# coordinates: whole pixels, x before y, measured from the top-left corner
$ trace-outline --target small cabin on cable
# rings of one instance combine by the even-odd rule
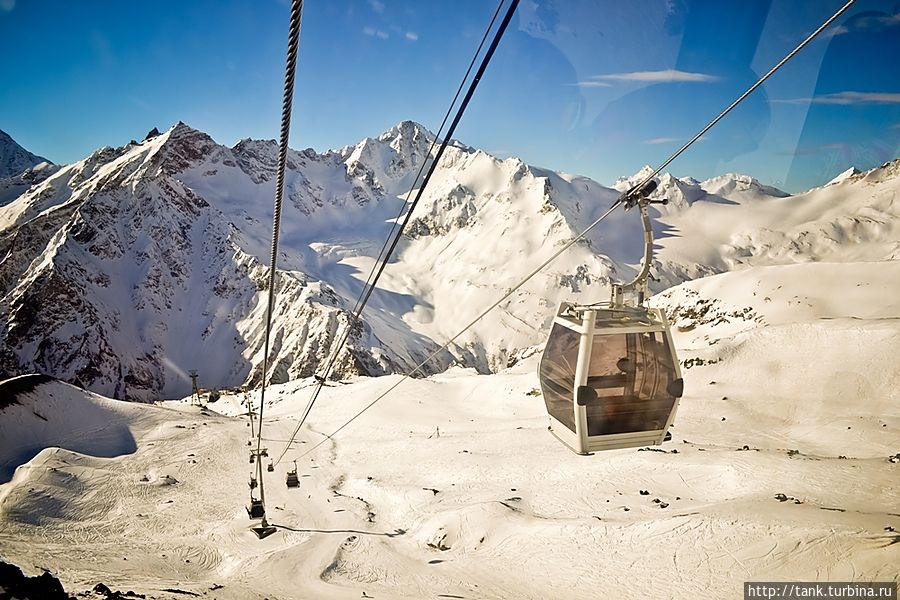
[[[661,444],[665,440],[683,392],[683,381],[664,313],[657,309],[627,306],[606,307],[602,305],[584,306],[563,302],[557,311],[539,367],[539,379],[550,421],[550,431],[575,452],[585,455],[594,451]]]
[[[250,519],[257,519],[265,517],[265,510],[264,505],[261,499],[256,499],[251,497],[250,504],[251,505],[247,508],[247,512]]]
[[[300,484],[297,472],[296,461],[294,461],[294,468],[288,471],[286,477],[286,484],[288,488],[295,488],[300,486]]]

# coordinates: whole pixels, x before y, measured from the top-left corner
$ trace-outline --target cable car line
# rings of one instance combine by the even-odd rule
[[[581,238],[576,236],[547,259],[484,311],[432,353],[388,389],[359,411],[342,425],[299,457],[302,458],[311,453],[324,443],[338,433],[404,382],[411,377],[425,365],[443,351],[457,339],[508,298]],[[617,208],[618,203],[611,207],[586,230],[579,235],[584,236],[589,229],[594,227],[611,214]]]
[[[463,89],[502,8],[504,0],[500,0],[490,21],[449,106],[426,155],[401,206],[390,230],[355,303],[348,325],[340,335],[335,343],[330,345],[328,358],[325,362],[324,375],[314,374],[315,388],[302,414],[304,415],[291,438],[293,440],[312,408],[350,334],[352,324],[358,320],[368,299],[366,291],[374,288],[380,275],[379,264],[387,265],[390,255],[387,249],[395,247],[402,234],[402,228],[397,231],[405,210],[411,215],[417,203],[407,209],[412,193],[419,185],[419,180],[439,139],[450,136],[442,136],[443,130]],[[279,457],[277,464],[286,452],[287,448]],[[439,156],[436,156],[432,164],[436,163]],[[425,188],[423,183],[418,189]]]
[[[278,246],[288,148],[288,144],[301,22],[302,18],[302,0],[292,0],[290,17],[282,112],[278,166],[273,215],[273,228],[269,272],[264,351],[257,440],[255,455],[256,470],[260,497],[258,501],[254,500],[251,487],[251,505],[247,512],[251,518],[261,518],[260,526],[252,529],[261,540],[276,530],[267,523],[265,513],[265,498],[262,459],[266,451],[262,448],[263,432],[264,401],[269,363],[269,354],[274,305]],[[255,458],[251,453],[251,461]]]
[[[763,76],[670,157],[639,183],[622,193],[610,208],[535,269],[461,330],[384,392],[356,413],[339,427],[301,455],[302,458],[313,452],[358,418],[388,394],[418,371],[456,339],[479,321],[581,239],[622,204],[627,210],[635,206],[640,208],[646,236],[650,236],[645,248],[645,254],[641,272],[635,279],[627,284],[613,284],[614,294],[617,287],[620,294],[623,288],[634,288],[646,283],[646,279],[649,275],[649,259],[652,255],[652,231],[649,227],[649,217],[647,213],[648,195],[657,187],[653,178],[698,140],[788,61],[854,4],[856,0],[850,0],[783,58]],[[658,330],[668,336],[668,327],[662,314],[662,325],[654,325],[654,331]],[[290,439],[294,439],[302,424],[302,420]],[[287,451],[287,447],[282,453],[279,461]],[[308,415],[308,409],[304,414],[303,419]],[[674,416],[674,409],[668,420]],[[435,162],[429,174],[434,170]]]
[[[768,79],[772,75],[845,12],[857,0],[849,0],[838,11],[805,39],[793,50],[783,58],[730,105],[725,109],[671,156],[660,165],[649,175],[635,187],[641,188],[656,176],[687,149],[697,141],[726,115]]]
[[[443,138],[443,130],[471,72],[503,5],[503,0],[500,0],[489,24],[475,52],[439,127],[426,155],[426,158],[420,166],[418,171],[388,234],[375,262],[372,267],[354,307],[353,312],[356,313],[362,301],[364,290],[371,286],[372,277],[376,272],[378,264],[389,259],[389,256],[385,256],[385,252],[392,240],[411,196],[418,184],[432,151],[437,145],[438,140]]]
[[[462,117],[516,10],[519,0],[511,0],[506,12],[474,76],[450,126],[425,176],[411,205],[397,231],[370,285],[365,292],[357,310],[351,318],[340,341],[342,346],[349,335],[350,327],[359,320],[361,313],[375,289],[376,284],[398,244],[405,228],[408,224],[416,207],[420,201],[428,184]],[[304,423],[317,399],[322,387],[338,357],[339,346],[331,355],[324,374],[317,377],[320,382],[307,405],[291,437],[292,441]],[[287,452],[288,445],[275,462],[277,465]]]

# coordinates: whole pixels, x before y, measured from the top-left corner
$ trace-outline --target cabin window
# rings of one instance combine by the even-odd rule
[[[553,324],[545,350],[540,363],[540,379],[542,390],[548,413],[571,430],[575,432],[574,405],[574,384],[580,337],[580,334],[559,324]]]
[[[589,436],[663,430],[677,398],[670,393],[670,385],[676,378],[673,360],[665,336],[660,332],[595,335],[592,345],[587,385],[594,389],[597,397],[586,405],[586,412]]]

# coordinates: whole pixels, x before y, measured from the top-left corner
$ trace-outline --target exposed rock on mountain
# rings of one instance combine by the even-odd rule
[[[36,155],[23,148],[8,134],[0,129],[0,178],[6,178],[16,176],[21,174],[25,171],[42,163],[53,164],[45,158]]]
[[[180,122],[166,132],[120,148],[103,148],[73,165],[27,171],[7,192],[10,201],[0,208],[0,337],[0,377],[40,371],[113,397],[145,400],[188,395],[192,368],[207,388],[259,383],[262,373],[267,279],[278,149],[276,141],[242,140],[230,149]],[[420,168],[428,167],[438,145],[433,134],[413,122],[403,122],[381,135],[334,152],[289,151],[275,293],[270,379],[277,382],[318,373],[333,341],[349,331],[349,342],[335,362],[334,378],[412,369],[607,210],[620,193],[586,178],[542,170],[515,159],[501,160],[455,141],[450,143],[359,323],[351,323],[352,309],[394,223],[408,211],[407,194]],[[829,259],[831,244],[857,244],[859,260],[897,255],[896,166],[886,165],[882,170],[854,176],[804,195],[789,197],[746,176],[728,175],[703,182],[663,174],[654,197],[671,201],[654,209],[654,228],[662,246],[655,263],[656,290],[688,279],[752,264]],[[426,374],[457,363],[488,372],[506,367],[543,340],[545,327],[560,299],[607,300],[609,280],[629,278],[643,250],[638,218],[618,210],[422,368]],[[617,189],[646,177],[643,171],[617,182]]]

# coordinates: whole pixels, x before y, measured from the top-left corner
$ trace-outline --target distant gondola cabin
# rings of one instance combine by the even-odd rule
[[[571,449],[582,454],[602,450],[662,444],[671,425],[684,387],[665,316],[661,310],[626,306],[611,308],[575,305],[564,301],[557,311],[539,367],[539,378],[550,421],[550,430]]]

